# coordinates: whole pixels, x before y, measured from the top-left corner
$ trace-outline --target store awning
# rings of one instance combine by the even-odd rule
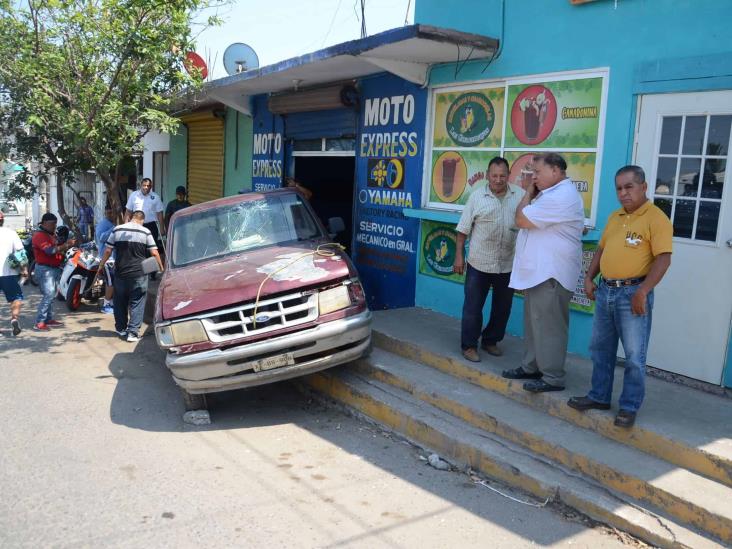
[[[335,45],[325,49],[254,70],[212,81],[204,86],[203,93],[206,99],[213,99],[249,115],[250,96],[316,87],[324,84],[355,79],[382,72],[388,72],[419,85],[427,85],[430,65],[442,63],[456,63],[489,58],[495,55],[498,41],[490,37],[430,26],[417,24],[387,31],[368,37]]]

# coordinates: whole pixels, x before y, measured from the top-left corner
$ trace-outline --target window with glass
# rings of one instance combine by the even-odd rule
[[[666,213],[672,221],[675,237],[704,242],[716,242],[719,222],[732,122],[732,115],[683,115],[679,116],[663,116],[661,122],[661,136],[657,155],[655,183],[652,190],[654,203]]]
[[[172,229],[173,251],[172,259],[175,266],[182,266],[201,261],[259,248],[295,241],[302,241],[325,237],[309,209],[297,194],[278,195],[255,200],[243,201],[237,204],[211,209],[179,217],[175,222]]]

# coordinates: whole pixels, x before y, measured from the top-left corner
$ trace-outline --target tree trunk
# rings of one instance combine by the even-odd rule
[[[121,204],[118,179],[117,176],[113,179],[108,172],[97,168],[95,171],[104,183],[107,195],[107,201],[110,207],[115,213],[115,222],[120,223],[123,218],[123,213],[122,209],[125,205]]]
[[[58,212],[62,219],[64,225],[71,228],[72,224],[71,220],[65,209],[64,198],[64,172],[62,168],[56,168],[56,194],[58,206]]]

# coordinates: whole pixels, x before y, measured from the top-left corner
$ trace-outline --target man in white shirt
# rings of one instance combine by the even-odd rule
[[[164,250],[161,240],[161,236],[164,236],[166,228],[163,217],[164,207],[162,200],[156,193],[152,192],[153,184],[151,178],[143,178],[139,189],[131,194],[126,204],[125,219],[125,223],[131,222],[133,211],[143,211],[145,215],[143,226],[150,231],[157,246],[158,250]],[[156,278],[154,273],[149,276],[153,280]]]
[[[144,226],[150,230],[156,241],[159,240],[159,233],[156,224],[160,226],[160,234],[165,234],[165,226],[163,220],[164,207],[161,199],[156,193],[152,192],[153,184],[151,178],[144,178],[141,183],[140,189],[132,193],[127,201],[125,215],[125,222],[129,223],[132,217],[132,213],[139,210],[145,212],[145,217]]]
[[[14,336],[17,336],[21,331],[19,317],[23,299],[23,295],[21,287],[19,283],[19,273],[13,269],[10,256],[25,249],[16,231],[3,227],[4,221],[4,215],[0,210],[0,291],[4,293],[6,299],[10,305],[11,313],[11,329]],[[21,274],[27,277],[27,267],[21,267]]]
[[[521,367],[502,372],[503,377],[511,379],[528,379],[522,387],[529,392],[562,391],[565,385],[565,366],[569,319],[569,302],[578,281],[581,268],[581,240],[584,222],[584,211],[582,199],[573,182],[566,175],[566,161],[557,153],[545,153],[533,156],[534,172],[532,181],[516,210],[516,225],[520,228],[510,283],[511,288],[524,291],[524,334],[526,347]]]
[[[466,272],[462,317],[461,344],[463,356],[474,363],[480,361],[477,346],[479,335],[481,339],[481,348],[493,356],[499,356],[503,354],[497,343],[503,339],[510,314],[514,292],[509,283],[517,233],[515,222],[516,209],[525,193],[520,187],[508,184],[509,164],[503,157],[494,157],[489,163],[487,173],[488,183],[484,188],[476,189],[471,195],[463,211],[457,227],[457,245],[453,271],[460,274]],[[481,333],[483,318],[482,311],[491,286],[493,290],[490,318],[488,323]],[[469,236],[470,242],[467,266],[464,258],[464,244]]]

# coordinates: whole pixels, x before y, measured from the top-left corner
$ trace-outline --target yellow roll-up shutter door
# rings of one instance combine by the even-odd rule
[[[214,116],[212,111],[184,116],[180,119],[188,125],[188,197],[191,203],[195,204],[223,197],[224,159],[224,126],[223,119]]]

